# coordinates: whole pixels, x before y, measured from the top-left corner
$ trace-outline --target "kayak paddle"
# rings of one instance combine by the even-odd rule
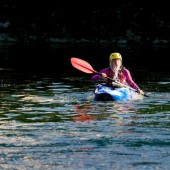
[[[71,60],[71,62],[72,66],[81,71],[85,72],[86,73],[90,73],[88,74],[92,73],[95,73],[101,75],[102,75],[102,74],[93,69],[91,65],[87,62],[79,58],[72,57]],[[125,87],[131,89],[131,90],[136,92],[139,93],[139,92],[129,86],[123,84],[114,80],[109,77],[105,77],[108,79],[114,82],[115,85],[121,87]],[[149,97],[145,94],[144,95],[145,97]]]

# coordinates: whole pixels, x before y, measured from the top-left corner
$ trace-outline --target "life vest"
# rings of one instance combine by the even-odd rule
[[[127,85],[126,79],[124,75],[124,73],[125,67],[122,67],[121,70],[119,70],[117,79],[115,80],[123,84],[126,84]],[[109,66],[109,73],[108,78],[109,76],[112,80],[114,76],[114,73]],[[108,79],[106,80],[106,84],[111,85],[112,85],[112,82],[114,82]]]

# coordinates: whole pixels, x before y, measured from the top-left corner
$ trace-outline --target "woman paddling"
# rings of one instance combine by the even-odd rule
[[[101,70],[99,73],[101,73],[101,75],[97,74],[93,76],[92,76],[91,80],[94,82],[98,81],[101,77],[102,78],[106,80],[106,84],[110,86],[113,85],[114,82],[120,82],[122,84],[127,85],[134,89],[139,93],[142,95],[144,95],[144,93],[139,87],[133,80],[131,74],[129,70],[122,66],[122,57],[120,53],[114,52],[116,53],[111,53],[109,58],[110,64],[110,66]],[[114,81],[111,80],[107,78],[108,77],[114,80]]]

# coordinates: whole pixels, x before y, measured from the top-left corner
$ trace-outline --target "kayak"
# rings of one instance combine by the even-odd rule
[[[94,101],[119,101],[132,100],[136,100],[143,99],[143,96],[136,92],[126,87],[113,87],[100,84],[99,83],[96,87],[95,91],[94,92],[95,98],[94,96]]]

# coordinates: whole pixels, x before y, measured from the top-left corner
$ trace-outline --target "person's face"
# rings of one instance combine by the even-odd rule
[[[119,69],[122,63],[120,59],[114,59],[110,62],[112,63],[110,63],[112,68],[116,68]]]

